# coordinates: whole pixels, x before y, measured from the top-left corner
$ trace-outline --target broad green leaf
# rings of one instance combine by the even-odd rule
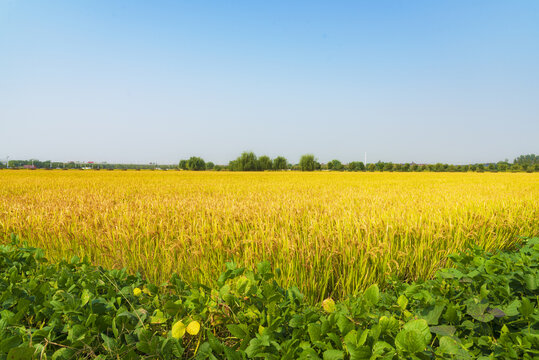
[[[458,358],[463,360],[472,358],[468,352],[454,339],[450,337],[446,336],[442,336],[440,340],[438,349],[436,351],[437,354],[443,357],[447,357],[443,355],[452,355]]]
[[[103,345],[107,351],[112,352],[117,346],[117,345],[116,341],[112,338],[102,333],[101,332],[101,337],[103,340]]]
[[[521,304],[520,300],[515,300],[505,307],[502,308],[502,310],[506,315],[510,317],[519,315],[520,314],[519,309],[521,305]]]
[[[447,307],[446,311],[443,316],[444,319],[451,323],[457,323],[459,320],[459,314],[457,311],[457,307],[453,304],[449,304]]]
[[[370,347],[368,346],[357,346],[353,344],[349,343],[345,343],[347,352],[350,356],[350,360],[368,360],[371,358],[372,352]]]
[[[372,355],[378,357],[382,357],[386,354],[390,354],[394,353],[395,348],[386,342],[382,341],[377,341],[374,345],[372,349]],[[391,357],[388,358],[392,358],[392,355]]]
[[[87,304],[91,298],[91,294],[89,290],[84,288],[81,294],[81,306],[83,306]]]
[[[90,330],[86,327],[78,324],[75,324],[68,332],[68,340],[73,341],[78,341],[84,339],[86,333]]]
[[[253,338],[249,343],[248,347],[245,349],[245,353],[251,358],[258,356],[256,355],[262,355],[260,354],[266,352],[265,347],[268,346],[264,344],[264,341],[259,338]]]
[[[76,352],[76,350],[67,348],[61,348],[57,350],[52,354],[52,360],[66,360],[73,359],[74,356]]]
[[[331,350],[326,350],[323,354],[323,360],[343,360],[345,355],[344,352],[340,350],[330,349]]]
[[[431,338],[431,334],[427,323],[423,318],[418,320],[413,320],[405,324],[403,328],[397,335],[395,339],[395,344],[399,350],[408,352],[414,354],[423,351],[426,347]]]
[[[309,323],[307,329],[311,342],[319,341],[320,340],[321,330],[321,325],[319,324],[313,323]]]
[[[408,300],[406,296],[404,295],[400,295],[398,299],[397,298],[397,303],[402,310],[405,310],[408,304]]]
[[[344,344],[345,343],[348,343],[356,345],[357,339],[357,331],[355,330],[350,330],[343,339]]]
[[[353,329],[353,325],[351,321],[343,314],[338,314],[337,319],[337,327],[338,327],[341,334],[346,334]]]
[[[493,315],[489,313],[484,313],[488,306],[488,303],[480,303],[478,304],[471,304],[467,306],[467,314],[471,316],[475,319],[482,322],[488,322],[493,320],[494,316]]]
[[[10,351],[11,349],[16,347],[22,343],[21,338],[18,336],[12,336],[0,340],[0,352],[6,353]]]
[[[528,290],[533,291],[537,290],[537,273],[536,275],[532,274],[526,274],[524,277],[524,279],[526,286]]]
[[[257,264],[257,270],[260,275],[271,273],[271,266],[269,262],[268,261],[264,261]]]
[[[27,360],[31,359],[34,354],[36,350],[36,349],[32,347],[25,346],[23,347],[19,347],[11,349],[7,355],[7,360]]]
[[[247,332],[241,327],[238,325],[234,324],[230,324],[226,326],[230,333],[235,337],[241,339],[245,338],[247,336]]]
[[[454,326],[448,325],[440,325],[438,326],[433,326],[429,328],[431,332],[436,334],[439,335],[451,336],[456,332],[456,328]]]
[[[207,329],[206,334],[207,338],[210,346],[215,353],[220,354],[224,351],[224,347],[217,337],[213,335],[212,331]]]
[[[166,322],[167,320],[167,319],[161,310],[157,309],[156,311],[155,309],[153,316],[151,316],[150,321],[153,324],[161,324]]]
[[[358,338],[357,342],[355,343],[359,346],[365,344],[367,337],[369,333],[369,329],[365,329]]]
[[[372,304],[377,304],[380,298],[380,293],[377,283],[372,285],[364,291],[364,298]]]
[[[530,300],[528,298],[524,297],[521,301],[521,305],[519,309],[519,310],[523,317],[527,317],[533,313],[534,309],[534,307]]]
[[[425,308],[421,313],[421,318],[425,319],[429,325],[437,325],[439,321],[439,317],[440,317],[445,307],[445,305],[441,304],[436,304],[436,305]]]

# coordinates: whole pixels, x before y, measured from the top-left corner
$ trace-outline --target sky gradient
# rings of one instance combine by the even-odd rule
[[[313,153],[322,163],[336,158],[344,162],[362,160],[366,150],[369,162],[382,161],[428,163],[441,162],[458,164],[496,161],[538,151],[539,117],[539,1],[151,1],[0,1],[0,158],[66,161],[150,162],[173,163],[194,155],[223,165],[246,149],[273,157],[281,154],[294,164],[303,153]]]

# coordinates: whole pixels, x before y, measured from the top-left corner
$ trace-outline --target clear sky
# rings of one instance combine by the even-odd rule
[[[0,158],[22,159],[173,163],[193,155],[218,163],[226,163],[246,149],[271,156],[283,155],[295,163],[303,153],[314,153],[321,162],[336,159],[346,162],[362,159],[366,150],[369,161],[466,163],[496,161],[539,151],[539,1],[429,1],[94,1],[0,1]]]

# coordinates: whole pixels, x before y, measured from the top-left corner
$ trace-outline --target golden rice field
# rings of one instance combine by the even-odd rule
[[[429,277],[443,263],[447,254],[474,245],[490,249],[504,248],[518,241],[518,235],[529,236],[539,234],[539,174],[517,173],[393,173],[276,172],[255,173],[152,171],[0,171],[0,238],[7,242],[11,233],[16,233],[33,245],[45,248],[52,257],[88,256],[92,262],[108,267],[125,267],[142,273],[152,281],[163,282],[175,271],[188,280],[211,284],[230,259],[250,267],[262,260],[268,260],[281,270],[280,282],[284,285],[297,285],[314,300],[354,293],[374,282],[382,283],[391,275],[407,278]]]

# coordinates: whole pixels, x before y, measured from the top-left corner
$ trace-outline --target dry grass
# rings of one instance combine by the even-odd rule
[[[313,299],[354,293],[374,282],[382,283],[390,275],[413,278],[430,276],[442,263],[446,255],[471,245],[491,249],[504,248],[516,242],[518,236],[538,235],[539,174],[473,173],[268,173],[72,171],[0,171],[0,237],[7,241],[12,232],[33,244],[45,248],[51,257],[69,257],[75,254],[88,256],[93,262],[108,267],[124,267],[141,272],[152,281],[165,282],[172,272],[178,272],[186,279],[210,283],[221,271],[225,262],[231,259],[250,267],[264,258],[281,269],[281,282],[286,285],[296,284]]]

